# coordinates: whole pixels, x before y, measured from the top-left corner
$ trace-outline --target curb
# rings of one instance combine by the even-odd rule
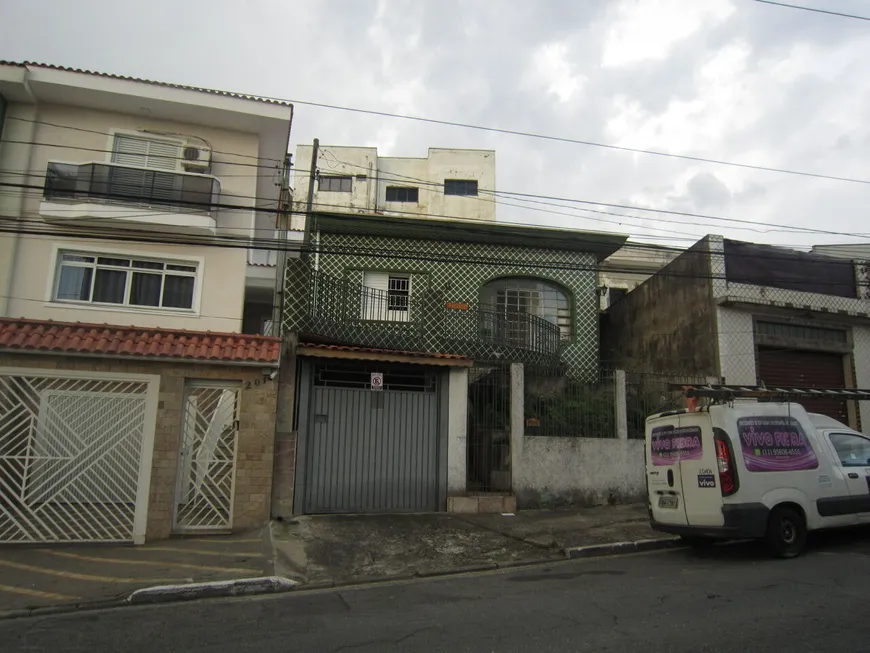
[[[619,542],[573,547],[564,549],[565,554],[568,559],[574,559],[618,555],[650,551],[676,547],[681,545],[680,539],[676,537],[661,538]]]
[[[132,605],[136,605],[191,600],[207,598],[244,596],[285,592],[292,590],[299,584],[295,581],[277,576],[175,585],[155,586],[134,591],[125,601]]]
[[[53,605],[19,609],[0,611],[0,621],[21,618],[47,616],[103,609],[110,608],[121,607],[128,605],[128,600],[125,596],[121,598],[105,599],[88,602]]]
[[[621,555],[664,549],[682,546],[679,537],[609,543],[567,548],[563,550],[564,558],[554,557],[519,560],[422,571],[369,578],[340,581],[324,580],[306,585],[284,577],[276,576],[188,584],[157,586],[137,590],[128,596],[82,603],[48,606],[0,611],[0,620],[54,615],[134,605],[141,605],[202,599],[313,591],[334,588],[360,586],[389,582],[441,577],[479,572],[513,569],[550,564],[570,559],[577,559]]]

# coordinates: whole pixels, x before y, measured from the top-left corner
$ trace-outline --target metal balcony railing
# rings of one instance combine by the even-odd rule
[[[438,292],[413,290],[407,294],[373,289],[319,272],[307,270],[307,280],[299,288],[306,288],[302,309],[298,315],[298,325],[288,324],[287,328],[356,345],[418,351],[463,354],[478,360],[520,361],[549,360],[558,359],[563,344],[558,326],[537,316],[519,312],[506,312],[493,306],[449,303]]]
[[[142,206],[159,206],[171,211],[201,213],[212,215],[216,214],[220,193],[220,183],[216,178],[206,175],[139,168],[111,163],[95,163],[73,164],[52,162],[48,164],[44,188],[44,196],[46,200],[60,199]]]

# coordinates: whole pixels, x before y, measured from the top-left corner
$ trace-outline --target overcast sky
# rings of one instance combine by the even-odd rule
[[[43,62],[178,83],[423,116],[672,153],[870,180],[870,22],[778,7],[746,0],[95,0],[32,0],[3,3],[0,25],[0,58]],[[852,234],[869,232],[870,185],[802,177],[297,105],[290,149],[317,136],[325,144],[378,146],[380,155],[425,156],[428,146],[496,149],[498,190],[675,210]],[[635,236],[694,239],[709,232],[759,242],[799,245],[862,240],[846,235],[795,234],[682,217],[629,212],[644,219],[615,217],[538,204],[527,206],[573,214],[563,215],[499,205],[499,220],[629,233]],[[797,3],[870,16],[869,0],[792,0]]]

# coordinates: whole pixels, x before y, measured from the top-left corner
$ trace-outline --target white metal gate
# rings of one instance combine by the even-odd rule
[[[71,372],[0,368],[0,542],[144,542],[159,377],[101,374],[99,378]]]
[[[220,384],[201,382],[187,382],[183,406],[181,444],[174,516],[174,531],[179,532],[203,531],[223,531],[231,528],[238,432],[239,384]]]

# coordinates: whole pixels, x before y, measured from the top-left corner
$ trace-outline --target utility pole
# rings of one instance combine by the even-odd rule
[[[313,205],[315,178],[319,151],[319,138],[313,139],[313,146],[310,169],[309,181],[306,206],[305,225],[302,256],[307,260],[309,253],[309,247],[311,242],[311,238],[313,215]]]
[[[277,398],[273,460],[273,478],[270,508],[271,516],[276,519],[283,519],[293,515],[294,503],[297,434],[293,429],[296,394],[296,383],[298,332],[285,332],[282,328],[281,361],[278,373]],[[307,264],[309,255],[308,250],[311,240],[315,176],[319,149],[319,140],[314,138],[305,215],[305,224],[303,240],[302,260]],[[276,272],[276,276],[280,281],[282,302],[275,302],[283,308],[287,253],[285,248],[287,244],[285,231],[285,241],[280,253],[281,266]],[[289,213],[283,210],[280,215],[289,220]],[[289,301],[297,301],[300,299],[292,296]],[[278,319],[283,318],[280,307]]]
[[[292,205],[292,196],[290,192],[289,178],[291,163],[291,155],[286,153],[279,198],[276,226],[280,245],[277,250],[276,263],[276,269],[271,332],[266,335],[280,336],[282,331],[281,327],[283,315],[285,288],[285,280],[288,238]]]

